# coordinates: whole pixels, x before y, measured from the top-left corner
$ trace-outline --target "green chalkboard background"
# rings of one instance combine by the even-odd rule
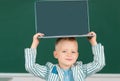
[[[26,72],[24,66],[24,48],[30,47],[32,40],[32,36],[34,35],[35,31],[35,21],[34,8],[34,4],[35,0],[0,0],[0,73],[24,73]],[[90,21],[90,25],[91,31],[95,31],[97,34],[98,38],[98,42],[101,42],[105,47],[106,66],[99,72],[102,73],[120,73],[120,51],[119,53],[120,46],[119,48],[120,42],[120,38],[119,34],[120,30],[120,1],[118,0],[89,0],[89,9]],[[45,64],[48,60],[56,64],[57,60],[53,58],[52,54],[54,49],[54,45],[55,39],[41,39],[40,45],[39,45],[38,49],[37,62],[41,64]],[[89,43],[86,38],[77,38],[79,43],[79,50],[80,56],[78,60],[82,60],[84,62],[82,63],[87,63],[91,61],[92,61],[91,47]]]

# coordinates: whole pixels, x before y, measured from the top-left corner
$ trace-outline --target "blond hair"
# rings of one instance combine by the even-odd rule
[[[56,39],[55,48],[56,50],[56,46],[57,46],[59,42],[64,41],[69,41],[73,42],[71,41],[77,42],[76,38],[74,37],[64,37]]]

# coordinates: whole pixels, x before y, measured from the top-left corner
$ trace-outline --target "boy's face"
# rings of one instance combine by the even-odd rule
[[[76,61],[78,57],[78,45],[76,41],[63,40],[59,42],[56,46],[56,50],[54,52],[54,57],[58,59],[59,66],[64,69],[67,69],[71,67]]]

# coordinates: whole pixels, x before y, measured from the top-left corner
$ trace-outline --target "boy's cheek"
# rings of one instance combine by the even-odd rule
[[[78,53],[75,57],[76,61],[77,60],[79,55]]]

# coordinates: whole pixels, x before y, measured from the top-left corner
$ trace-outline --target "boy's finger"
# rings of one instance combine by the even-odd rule
[[[44,36],[44,34],[42,33],[38,33],[38,36]]]
[[[91,36],[87,37],[89,40],[93,38],[96,34],[94,32],[91,32],[87,34]]]
[[[37,38],[43,37],[45,35],[42,33],[37,33]]]
[[[89,40],[93,38],[93,36],[90,36],[86,38],[90,39]]]

